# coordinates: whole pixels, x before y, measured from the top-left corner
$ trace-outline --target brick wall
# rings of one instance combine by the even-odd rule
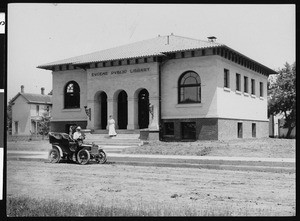
[[[217,119],[215,118],[187,118],[185,119],[168,119],[162,120],[162,125],[164,128],[164,122],[173,122],[174,124],[174,136],[169,135],[167,136],[163,135],[163,139],[167,141],[172,141],[170,140],[178,141],[183,140],[182,137],[182,123],[185,122],[195,122],[196,126],[196,140],[217,140],[218,138],[218,128]]]
[[[259,121],[232,119],[218,119],[218,139],[221,140],[238,139],[238,122],[242,123],[242,138],[252,138],[252,123],[256,123],[256,138],[268,137],[269,135],[269,125],[268,121]]]

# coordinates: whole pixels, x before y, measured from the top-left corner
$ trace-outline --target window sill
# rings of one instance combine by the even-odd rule
[[[252,98],[256,98],[256,96],[252,94],[251,95]]]
[[[192,107],[202,107],[202,103],[183,103],[181,104],[176,104],[175,107],[177,108]]]
[[[260,97],[259,96],[260,100],[264,100],[264,97]]]
[[[223,90],[229,92],[231,91],[230,88],[224,87],[223,86]]]
[[[236,90],[235,93],[241,95],[243,93],[240,91]]]
[[[245,97],[246,95],[248,98],[249,94],[250,93],[245,92],[243,93]]]
[[[163,135],[163,137],[168,138],[173,138],[175,136],[173,135]]]
[[[80,112],[81,110],[81,108],[72,108],[68,109],[62,109],[63,112]]]

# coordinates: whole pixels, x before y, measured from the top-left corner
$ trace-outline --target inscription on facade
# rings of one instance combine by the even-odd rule
[[[116,75],[130,73],[146,72],[150,71],[150,70],[149,66],[148,68],[138,68],[128,69],[113,71],[97,72],[91,73],[91,76],[94,77],[99,76]]]

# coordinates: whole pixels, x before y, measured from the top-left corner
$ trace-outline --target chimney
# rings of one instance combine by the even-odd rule
[[[24,85],[21,85],[21,93],[24,93]]]
[[[45,88],[43,86],[41,89],[41,94],[44,95],[44,92]]]
[[[209,36],[211,37],[207,37],[209,42],[215,42],[217,38],[214,36]]]

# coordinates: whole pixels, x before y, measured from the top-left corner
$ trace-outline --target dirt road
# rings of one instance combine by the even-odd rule
[[[7,197],[22,196],[28,196],[34,198],[56,199],[65,201],[122,206],[128,205],[132,207],[138,206],[153,207],[169,207],[181,209],[186,207],[193,208],[200,211],[209,208],[219,212],[230,211],[230,215],[250,215],[269,216],[278,215],[282,216],[295,214],[295,174],[273,173],[261,172],[216,170],[183,168],[145,167],[109,164],[101,165],[95,164],[83,165],[61,163],[53,164],[41,162],[19,161],[7,161]]]

